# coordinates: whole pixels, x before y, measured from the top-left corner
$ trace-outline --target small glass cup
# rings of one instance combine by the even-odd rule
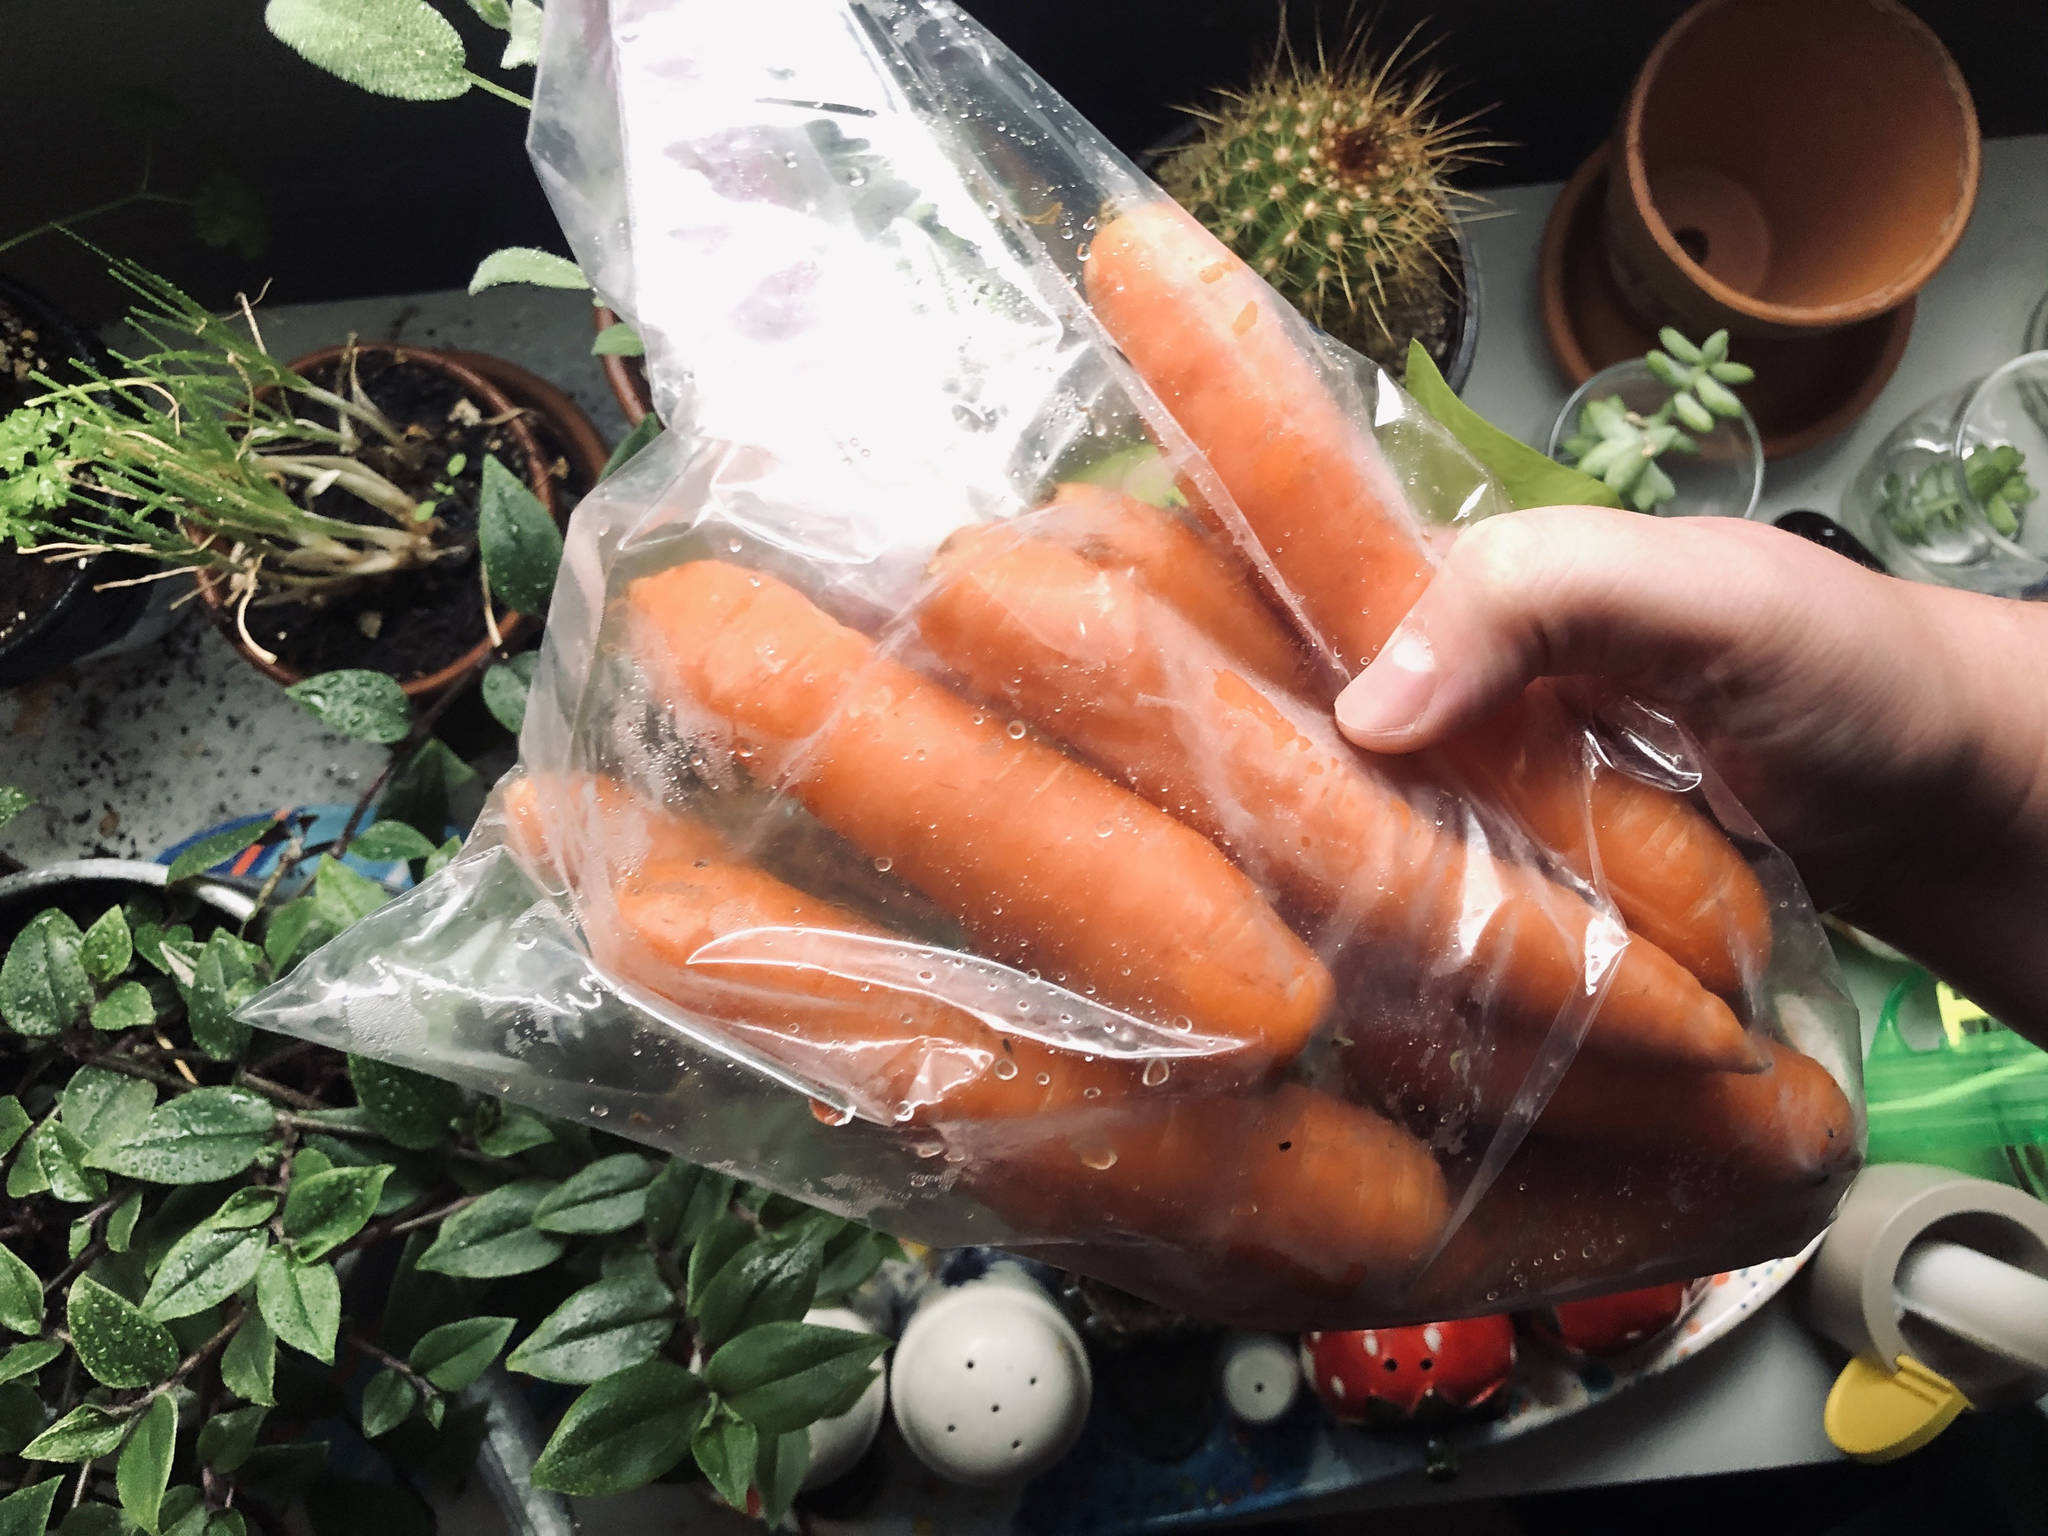
[[[2048,503],[2041,500],[2036,480],[2048,480],[2048,349],[2019,355],[1993,372],[1925,402],[1892,430],[1859,471],[1843,498],[1842,520],[1897,576],[2005,596],[2048,596]]]
[[[1735,418],[1717,418],[1712,432],[1687,434],[1699,444],[1697,454],[1668,450],[1656,460],[1672,482],[1676,493],[1653,510],[1660,516],[1715,516],[1743,518],[1754,517],[1763,481],[1764,463],[1761,439],[1747,411]],[[1566,402],[1552,426],[1546,453],[1559,461],[1563,442],[1580,430],[1580,415],[1588,400],[1618,395],[1627,410],[1651,416],[1670,399],[1673,391],[1638,358],[1601,370],[1581,385]]]

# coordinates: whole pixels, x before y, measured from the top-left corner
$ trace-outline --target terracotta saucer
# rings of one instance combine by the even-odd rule
[[[1912,300],[1862,323],[1812,337],[1788,340],[1738,339],[1736,356],[1756,369],[1757,379],[1740,393],[1758,427],[1766,459],[1781,459],[1820,445],[1846,429],[1868,408],[1898,365],[1910,333],[1916,303]],[[1546,227],[1539,258],[1538,282],[1545,332],[1554,357],[1574,384],[1656,346],[1655,329],[1626,307],[1609,267],[1602,226],[1610,148],[1604,145],[1582,164],[1558,196]]]

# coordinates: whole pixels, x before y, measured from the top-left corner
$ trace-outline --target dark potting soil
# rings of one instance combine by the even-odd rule
[[[358,359],[357,376],[367,397],[413,441],[417,462],[409,465],[388,449],[366,447],[358,454],[409,495],[437,501],[435,543],[456,552],[423,568],[389,577],[321,604],[293,602],[250,607],[247,616],[249,634],[288,665],[309,675],[347,667],[384,671],[404,681],[426,676],[454,662],[486,637],[476,536],[478,498],[484,458],[494,454],[522,483],[528,480],[528,462],[509,430],[453,378],[424,364],[367,352]],[[386,515],[338,488],[302,502],[321,515],[373,524]],[[338,363],[308,374],[316,384],[345,394],[346,380]],[[458,456],[465,462],[452,477],[446,469]]]
[[[22,315],[0,298],[0,415],[5,415],[42,390],[33,377],[37,372],[56,378],[68,355],[62,338],[44,336],[33,317]],[[0,546],[0,646],[6,645],[18,632],[38,621],[75,581],[78,573],[72,563],[54,564],[37,557],[19,555],[10,542]]]

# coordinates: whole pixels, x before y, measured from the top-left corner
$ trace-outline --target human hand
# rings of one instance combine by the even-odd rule
[[[2016,1027],[2048,1027],[2048,608],[1884,578],[1792,535],[1742,519],[1658,519],[1607,509],[1565,506],[1493,517],[1462,534],[1398,632],[1336,703],[1340,729],[1363,748],[1396,754],[1422,749],[1481,719],[1538,677],[1597,680],[1669,711],[1695,734],[1721,778],[1800,868],[1819,902],[1922,959]]]

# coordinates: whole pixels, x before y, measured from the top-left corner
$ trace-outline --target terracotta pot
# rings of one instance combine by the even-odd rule
[[[516,405],[533,413],[533,425],[545,459],[562,461],[564,473],[555,477],[564,515],[599,480],[612,452],[590,417],[558,386],[518,365],[489,354],[451,350],[444,355],[479,374],[502,391]]]
[[[637,426],[652,410],[651,391],[643,360],[637,357],[606,355],[600,361],[608,382],[630,426]],[[617,313],[604,306],[593,306],[593,330],[601,332],[622,319]]]
[[[1767,460],[1778,460],[1814,447],[1841,433],[1871,405],[1898,365],[1909,337],[1915,305],[1912,300],[1862,323],[1794,339],[1741,338],[1736,356],[1757,369],[1757,379],[1738,392],[1757,426]],[[1605,213],[1610,150],[1604,145],[1575,172],[1553,206],[1539,253],[1538,283],[1545,334],[1556,361],[1575,385],[1656,345],[1657,326],[1630,307],[1605,258]]]
[[[540,444],[519,406],[506,393],[473,368],[442,352],[395,343],[356,343],[356,354],[383,354],[400,363],[419,363],[452,377],[489,415],[507,417],[506,426],[528,461],[528,483],[557,522],[562,521],[562,508]],[[197,589],[215,624],[250,664],[285,687],[304,680],[305,674],[281,661],[267,661],[241,639],[217,573],[203,571],[197,575]],[[421,698],[434,696],[466,675],[493,647],[487,636],[454,661],[436,671],[400,684],[407,697]],[[288,365],[295,373],[320,368],[342,357],[347,349],[336,345],[295,359]],[[524,614],[510,613],[500,616],[497,627],[507,651],[530,620]]]
[[[1678,20],[1653,49],[1626,99],[1616,137],[1620,168],[1607,187],[1608,254],[1621,289],[1638,313],[1704,333],[1723,327],[1742,337],[1793,337],[1870,321],[1909,300],[1952,252],[1970,215],[1980,178],[1980,135],[1970,95],[1958,69],[1930,29],[1893,0],[1705,0]]]

